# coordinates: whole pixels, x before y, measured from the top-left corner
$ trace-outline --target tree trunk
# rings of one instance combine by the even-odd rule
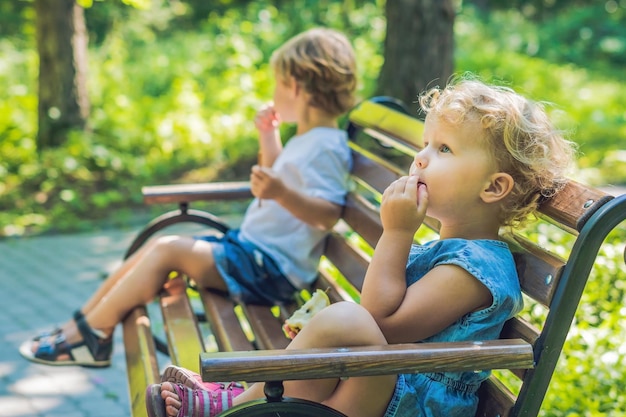
[[[37,44],[39,54],[38,129],[37,145],[39,151],[46,148],[60,146],[66,139],[70,129],[84,129],[89,112],[89,102],[86,86],[87,56],[87,35],[83,8],[78,5],[75,0],[35,0]]]
[[[386,5],[387,26],[385,43],[384,60],[378,82],[378,93],[393,96],[401,99],[412,109],[418,109],[416,102],[418,95],[429,87],[446,85],[454,70],[454,42],[453,31],[455,12],[452,0],[387,0]]]

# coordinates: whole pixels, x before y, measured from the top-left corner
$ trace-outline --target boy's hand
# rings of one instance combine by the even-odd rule
[[[418,177],[414,175],[400,178],[389,185],[383,194],[380,214],[384,231],[396,231],[407,232],[413,235],[421,225],[425,217],[428,203],[428,193],[425,185],[421,184],[418,185]]]
[[[251,170],[250,179],[251,191],[254,196],[260,199],[275,199],[283,195],[286,191],[286,187],[284,183],[274,172],[271,168],[254,165]]]
[[[255,125],[261,134],[273,133],[275,129],[279,126],[280,122],[279,117],[274,108],[272,104],[268,104],[260,109],[257,113],[254,120]]]

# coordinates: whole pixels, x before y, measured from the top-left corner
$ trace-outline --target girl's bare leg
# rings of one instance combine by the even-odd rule
[[[382,416],[393,393],[397,377],[391,376],[350,378],[345,380],[334,379],[294,381],[285,381],[285,396],[307,399],[312,401],[321,402],[350,416],[367,417]],[[323,348],[374,345],[383,345],[388,344],[376,323],[367,310],[354,303],[342,302],[334,304],[317,314],[289,345],[287,349]],[[162,388],[162,395],[167,406],[167,414],[175,417],[180,407],[180,402],[170,383],[163,383]],[[253,399],[264,398],[263,383],[252,384],[249,389],[234,399],[233,404],[237,405]]]

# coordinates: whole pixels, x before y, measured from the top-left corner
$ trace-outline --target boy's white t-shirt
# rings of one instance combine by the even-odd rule
[[[249,241],[274,259],[290,282],[297,288],[305,288],[317,278],[317,270],[327,232],[313,227],[296,218],[287,210],[273,200],[262,200],[261,206],[255,198],[246,211],[239,235],[240,239]],[[272,168],[289,187],[294,188],[310,196],[318,197],[343,206],[349,185],[349,174],[352,163],[346,132],[335,128],[317,127],[301,135],[292,137],[285,145]]]

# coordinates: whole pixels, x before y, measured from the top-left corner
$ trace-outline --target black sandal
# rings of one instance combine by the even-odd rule
[[[110,367],[113,343],[112,337],[101,338],[96,335],[87,323],[83,315],[75,320],[79,331],[83,339],[82,341],[72,344],[68,343],[64,334],[60,332],[47,339],[30,340],[24,343],[20,348],[20,354],[25,358],[33,362],[49,365],[58,366],[64,366],[77,365],[87,367]],[[32,351],[33,342],[39,343],[36,352]],[[62,355],[68,355],[70,359],[64,360],[57,360]]]

